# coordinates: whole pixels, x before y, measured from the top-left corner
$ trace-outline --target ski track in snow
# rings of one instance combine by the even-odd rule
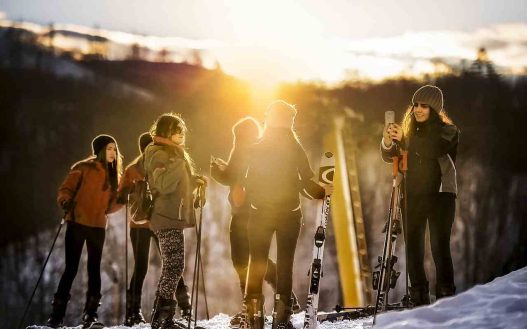
[[[475,286],[469,290],[450,298],[443,299],[431,305],[404,311],[387,313],[378,315],[375,328],[390,329],[402,328],[409,329],[442,329],[446,328],[463,329],[527,329],[527,266],[505,276],[498,278],[487,284]],[[371,328],[372,318],[366,318],[349,321],[343,321],[334,323],[324,322],[319,325],[318,329],[356,329]],[[219,314],[209,320],[198,321],[198,325],[210,329],[228,328],[230,316],[225,314]],[[304,317],[304,312],[293,315],[293,324],[296,329],[302,328]],[[132,327],[138,329],[150,329],[149,323]],[[269,317],[264,329],[270,329],[272,324]],[[126,329],[130,327],[120,326],[107,327],[113,329]],[[48,327],[36,326],[31,326],[30,329],[45,329]],[[73,329],[81,329],[83,326],[67,327]]]

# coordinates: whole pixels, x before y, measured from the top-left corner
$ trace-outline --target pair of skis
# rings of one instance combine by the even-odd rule
[[[324,321],[335,322],[333,321],[352,320],[373,316],[373,320],[371,326],[375,325],[377,313],[392,310],[402,310],[408,308],[408,292],[401,303],[391,304],[388,302],[390,290],[395,288],[400,272],[396,271],[394,267],[398,259],[394,254],[398,235],[401,234],[404,224],[402,220],[407,217],[402,215],[402,210],[407,208],[402,208],[402,202],[405,202],[404,184],[402,180],[405,176],[407,169],[407,151],[401,150],[401,157],[397,156],[392,158],[393,165],[392,170],[392,189],[388,217],[383,230],[385,236],[382,255],[378,257],[378,261],[377,270],[373,272],[373,288],[377,291],[375,305],[355,308],[345,308],[337,306],[334,313],[323,313],[318,316],[320,322]],[[398,174],[402,171],[402,176]],[[406,287],[408,286],[408,282],[406,282]]]
[[[313,258],[309,273],[310,278],[309,289],[306,304],[306,309],[303,329],[312,329],[317,328],[317,315],[319,300],[320,281],[323,275],[323,270],[322,266],[323,256],[326,234],[326,229],[329,219],[331,199],[331,195],[326,195],[323,200],[320,216],[319,224],[315,232],[313,251]],[[332,184],[335,170],[335,160],[334,156],[331,152],[327,152],[322,156],[319,173],[319,182],[325,184]]]
[[[407,168],[407,151],[401,151],[403,165],[399,166],[400,160],[398,156],[392,158],[393,162],[393,182],[388,220],[384,229],[385,237],[383,253],[379,258],[378,270],[373,273],[373,285],[377,292],[375,307],[352,308],[347,312],[342,312],[323,314],[319,317],[317,316],[320,280],[322,276],[322,265],[326,228],[329,215],[331,196],[325,196],[320,217],[320,223],[315,232],[313,252],[313,260],[309,271],[310,281],[303,329],[312,329],[317,328],[317,320],[326,321],[333,321],[339,319],[354,319],[373,315],[373,326],[378,312],[393,309],[403,309],[406,305],[390,305],[388,301],[389,291],[394,288],[400,273],[393,268],[398,259],[394,254],[397,237],[402,232],[402,219],[401,202],[404,196],[401,190],[401,184],[399,170],[405,175]],[[328,152],[322,158],[319,177],[319,181],[327,184],[333,182],[333,177],[335,162],[332,154]]]

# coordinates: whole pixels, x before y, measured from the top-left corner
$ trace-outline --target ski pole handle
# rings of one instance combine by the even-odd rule
[[[408,151],[406,150],[401,150],[402,162],[401,171],[406,172],[408,169],[408,162],[407,164],[408,156]]]
[[[392,175],[394,178],[397,177],[398,172],[399,168],[399,158],[398,156],[394,156],[393,158],[392,156]]]
[[[200,185],[198,188],[196,197],[197,207],[202,207],[205,205],[206,199],[206,193],[205,186]]]

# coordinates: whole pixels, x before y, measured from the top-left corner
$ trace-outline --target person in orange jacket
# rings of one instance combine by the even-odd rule
[[[47,323],[48,327],[56,328],[61,326],[64,318],[72,284],[76,275],[84,244],[87,244],[88,260],[87,266],[88,278],[88,286],[83,314],[83,328],[88,328],[98,321],[97,310],[100,305],[101,293],[101,279],[100,268],[107,221],[107,214],[118,209],[115,203],[122,162],[116,140],[111,136],[102,134],[95,137],[92,142],[92,156],[74,164],[64,181],[59,188],[57,202],[66,212],[67,227],[65,237],[65,267],[52,303],[53,308]]]
[[[144,223],[135,223],[140,218],[135,218],[134,214],[130,214],[130,237],[134,258],[134,269],[127,292],[125,321],[123,325],[130,326],[146,322],[141,311],[141,300],[143,284],[148,270],[148,265],[151,239],[154,239],[159,252],[159,242],[157,238],[150,229],[150,224],[148,221]],[[147,146],[152,143],[153,139],[149,132],[145,132],[139,136],[138,143],[140,155],[127,166],[120,182],[118,191],[120,203],[126,203],[128,194],[133,193],[132,189],[136,181],[145,179],[144,156],[144,152]],[[191,315],[190,295],[188,293],[188,289],[182,275],[176,290],[176,299],[180,309],[182,317],[187,318]]]

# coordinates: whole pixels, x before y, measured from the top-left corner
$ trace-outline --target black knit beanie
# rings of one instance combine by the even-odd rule
[[[112,136],[104,134],[100,134],[93,139],[92,144],[92,152],[94,156],[97,156],[102,149],[107,145],[110,143],[114,143],[117,147],[117,143],[116,141]]]
[[[440,88],[430,85],[425,85],[418,89],[414,94],[412,98],[412,104],[418,103],[422,103],[427,104],[431,107],[438,113],[443,109],[443,94]]]
[[[138,143],[139,150],[141,154],[145,152],[144,151],[149,144],[153,141],[152,137],[149,132],[145,132],[139,136]]]

